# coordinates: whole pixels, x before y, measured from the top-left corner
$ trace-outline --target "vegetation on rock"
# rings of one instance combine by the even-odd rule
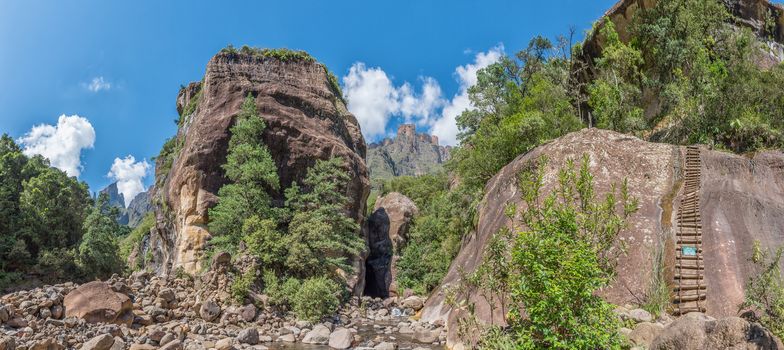
[[[513,233],[503,230],[496,235],[488,246],[481,265],[471,274],[465,277],[463,284],[450,292],[450,302],[457,307],[473,310],[472,301],[462,299],[468,288],[477,289],[494,308],[499,308],[509,327],[502,331],[498,329],[488,332],[470,316],[460,321],[461,333],[476,345],[489,342],[486,346],[494,346],[514,344],[514,348],[533,349],[621,349],[621,341],[617,316],[612,311],[612,306],[596,295],[596,291],[608,285],[614,275],[618,256],[623,253],[622,247],[616,246],[618,233],[626,227],[626,218],[637,210],[637,202],[628,196],[625,182],[614,188],[601,199],[596,197],[586,155],[578,170],[572,160],[558,173],[558,186],[549,193],[543,193],[543,179],[546,159],[541,159],[532,168],[520,174],[519,185],[525,208],[520,211],[513,207],[507,208],[507,216],[520,218],[523,227]],[[488,334],[483,339],[479,334]]]
[[[351,260],[365,247],[359,233],[359,224],[344,211],[349,202],[344,190],[350,179],[344,168],[342,159],[317,160],[300,184],[295,182],[285,192],[285,206],[273,204],[272,194],[280,191],[277,169],[262,139],[265,123],[256,110],[255,99],[249,94],[232,128],[227,157],[223,168],[230,182],[219,189],[220,202],[209,211],[209,227],[214,236],[210,242],[210,251],[239,252],[241,245],[245,247],[245,252],[255,258],[258,264],[235,278],[231,294],[239,301],[245,298],[250,290],[256,286],[256,271],[265,271],[264,290],[272,296],[272,303],[290,307],[298,314],[309,319],[318,318],[335,309],[331,298],[313,300],[312,294],[298,299],[296,294],[280,295],[279,290],[284,287],[287,293],[291,291],[293,285],[301,283],[302,287],[296,292],[318,294],[326,288],[335,291],[342,274],[352,272]],[[278,284],[279,279],[284,280],[283,287]]]

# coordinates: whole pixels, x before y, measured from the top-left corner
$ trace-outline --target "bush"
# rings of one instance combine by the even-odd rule
[[[456,307],[467,309],[469,315],[458,322],[458,334],[472,346],[503,348],[532,349],[621,349],[618,320],[611,305],[603,301],[595,292],[608,285],[614,276],[617,259],[623,252],[623,246],[617,246],[617,236],[626,226],[626,218],[637,210],[637,201],[629,197],[625,182],[619,188],[615,187],[601,200],[596,198],[586,155],[578,172],[571,160],[559,173],[557,186],[549,195],[542,193],[543,182],[546,159],[540,159],[535,167],[520,174],[519,185],[525,210],[519,211],[512,205],[505,212],[511,218],[520,216],[524,230],[513,235],[507,230],[501,230],[489,241],[480,264],[474,272],[461,278],[462,283],[447,293],[447,301]],[[508,327],[502,330],[484,325],[475,318],[473,301],[466,297],[472,294],[483,296],[489,304],[504,308],[509,305],[510,311],[500,310]]]
[[[295,314],[299,319],[316,322],[322,318],[334,314],[339,307],[342,288],[335,282],[325,277],[312,277],[304,280],[299,288],[290,300],[292,309]]]
[[[230,287],[230,293],[234,302],[242,304],[248,296],[252,287],[256,281],[256,268],[250,268],[241,275],[240,276],[236,276]]]
[[[264,290],[269,298],[271,304],[281,307],[288,307],[293,296],[300,288],[300,281],[295,278],[287,278],[281,285],[280,280],[274,272],[270,271],[266,271],[263,276]]]
[[[512,310],[510,321],[515,337],[523,347],[546,349],[619,349],[621,344],[617,318],[612,311],[613,307],[594,293],[608,285],[614,275],[618,257],[622,252],[622,247],[616,246],[617,234],[626,227],[626,218],[637,210],[637,201],[630,198],[624,181],[618,195],[616,186],[602,201],[595,198],[592,175],[588,171],[589,159],[585,156],[578,172],[571,161],[559,173],[559,187],[541,201],[545,159],[541,160],[537,170],[521,174],[520,182],[526,209],[522,214],[526,230],[516,236],[511,257],[511,265],[516,279],[511,288],[512,305],[521,305],[520,309]]]
[[[761,249],[759,241],[754,241],[753,253],[750,259],[754,264],[757,270],[756,274],[750,278],[746,285],[745,302],[740,305],[741,309],[746,308],[751,308],[761,312],[759,322],[772,331],[776,336],[780,338],[784,337],[784,280],[781,275],[780,263],[784,250],[781,246],[772,254]]]

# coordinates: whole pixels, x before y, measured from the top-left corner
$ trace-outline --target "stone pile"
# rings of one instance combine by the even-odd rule
[[[186,277],[161,277],[138,271],[125,279],[116,275],[105,281],[95,281],[80,285],[71,282],[11,293],[0,297],[0,350],[113,349],[268,349],[278,342],[323,345],[339,349],[357,348],[393,349],[441,346],[445,340],[443,325],[420,322],[412,318],[422,307],[423,299],[416,296],[382,299],[365,297],[352,299],[342,307],[339,313],[318,323],[299,321],[266,304],[263,295],[256,304],[231,305],[228,293],[212,284],[221,277],[209,273],[197,280]]]

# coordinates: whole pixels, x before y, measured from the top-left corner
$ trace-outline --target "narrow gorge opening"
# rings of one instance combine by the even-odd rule
[[[393,252],[393,247],[392,242],[389,237],[390,225],[390,221],[389,216],[384,208],[380,208],[374,212],[368,219],[368,230],[369,254],[365,264],[365,287],[363,295],[373,297],[385,298],[389,297],[392,278],[391,268]]]

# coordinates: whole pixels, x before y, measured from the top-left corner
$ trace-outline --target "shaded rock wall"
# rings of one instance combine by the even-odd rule
[[[292,182],[301,180],[316,160],[340,156],[345,160],[344,166],[353,179],[346,190],[351,202],[348,212],[358,221],[362,221],[369,188],[368,176],[365,162],[366,146],[355,117],[349,113],[337,90],[329,83],[326,68],[317,62],[297,59],[286,61],[257,55],[230,53],[219,53],[210,60],[202,84],[193,83],[181,90],[177,100],[178,110],[182,111],[195,96],[200,96],[194,114],[186,116],[177,136],[183,145],[168,174],[157,174],[155,195],[157,224],[150,243],[154,253],[153,265],[158,273],[167,273],[179,267],[193,273],[199,270],[204,247],[211,236],[207,226],[209,209],[217,203],[217,190],[226,183],[221,166],[225,161],[230,135],[229,130],[248,92],[255,96],[258,112],[268,123],[263,138],[277,166],[282,188],[288,188]],[[282,193],[273,193],[279,204],[283,203]]]
[[[368,217],[367,224],[368,230],[369,254],[366,264],[366,284],[364,294],[370,296],[379,297],[398,296],[398,290],[396,280],[397,271],[395,265],[399,257],[400,249],[406,244],[409,227],[414,217],[419,212],[416,204],[406,196],[396,192],[392,192],[380,198],[376,202],[373,213]]]

